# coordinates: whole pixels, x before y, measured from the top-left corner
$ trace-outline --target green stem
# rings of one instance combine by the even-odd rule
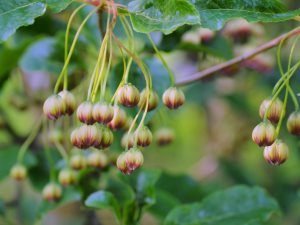
[[[155,51],[157,55],[161,61],[164,66],[167,70],[170,78],[171,86],[174,86],[175,85],[175,81],[174,74],[170,68],[160,52],[157,48],[154,42],[149,34],[147,34],[147,36]]]
[[[71,25],[75,16],[78,12],[80,10],[85,6],[87,6],[84,4],[82,5],[81,5],[76,9],[74,11],[71,15],[68,22],[66,31],[65,40],[65,44],[64,59],[66,62],[68,55],[68,44],[69,36]],[[64,90],[67,90],[68,86],[68,68],[66,68],[64,75]]]
[[[54,89],[54,93],[57,93],[58,91],[59,86],[67,68],[71,58],[76,45],[77,41],[82,30],[84,26],[88,20],[100,7],[99,5],[98,7],[97,7],[89,13],[80,25],[76,33],[71,46],[69,53],[62,70],[57,81]]]
[[[54,162],[52,157],[51,154],[47,138],[46,139],[47,131],[47,120],[45,119],[43,119],[43,134],[44,138],[43,139],[43,143],[45,151],[45,156],[46,154],[47,162],[49,163],[49,167],[50,175],[49,173],[50,179],[50,181],[53,182],[55,181],[55,175]]]
[[[17,161],[20,165],[21,164],[23,160],[27,150],[31,143],[33,142],[39,131],[42,123],[42,117],[43,119],[42,115],[38,120],[37,122],[31,131],[31,132],[21,147],[19,152],[18,154]]]
[[[65,149],[59,142],[56,142],[54,143],[58,151],[61,155],[62,157],[65,161],[68,167],[69,165],[69,158],[67,153]]]
[[[278,137],[282,123],[285,113],[285,110],[282,110],[280,117],[280,119],[276,128],[276,137]],[[288,97],[289,91],[287,87],[286,89],[285,96],[284,100],[283,109],[286,109]]]

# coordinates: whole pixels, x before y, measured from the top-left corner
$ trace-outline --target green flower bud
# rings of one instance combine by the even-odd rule
[[[103,126],[101,130],[102,136],[101,141],[97,144],[93,146],[97,148],[99,149],[103,149],[107,148],[112,145],[114,138],[112,131],[108,128]]]
[[[146,110],[150,111],[154,110],[157,107],[159,100],[158,94],[154,91],[153,90],[149,90],[149,96],[148,105],[148,109]],[[146,107],[148,94],[147,89],[145,89],[141,92],[140,99],[138,106],[143,109],[147,108]]]
[[[94,123],[95,122],[93,118],[93,104],[91,102],[87,101],[85,101],[78,106],[77,111],[77,118],[83,123],[90,125]]]
[[[74,171],[70,169],[64,169],[59,172],[59,176],[58,178],[60,183],[64,186],[66,186],[74,184],[76,181],[76,175]]]
[[[160,129],[156,131],[155,136],[156,141],[159,146],[164,146],[169,144],[173,141],[175,137],[174,132],[172,129],[168,128],[160,128]]]
[[[144,160],[143,155],[139,149],[134,147],[129,150],[125,152],[125,158],[127,167],[131,172],[138,168],[143,164]]]
[[[152,141],[152,134],[148,127],[144,126],[135,132],[135,136],[137,139],[137,145],[142,147],[146,147],[150,145]]]
[[[100,103],[96,103],[93,108],[93,118],[95,122],[106,124],[110,122],[113,118],[114,114],[114,110],[112,106],[106,103],[102,103],[98,102]]]
[[[42,193],[44,200],[51,201],[56,201],[60,199],[62,195],[62,190],[60,186],[58,184],[54,183],[48,183],[44,188]]]
[[[63,99],[63,100],[65,104],[66,108],[66,114],[71,115],[72,115],[75,110],[76,106],[76,101],[74,96],[71,92],[64,90],[57,94]]]
[[[277,98],[277,99],[274,100],[272,104],[270,103],[272,102],[271,99],[267,99],[263,101],[261,105],[260,104],[259,114],[262,119],[264,119],[266,111],[268,113],[267,118],[269,120],[274,123],[278,123],[279,120],[281,116],[282,111],[284,110],[283,108],[283,104],[281,100]]]
[[[51,95],[53,96],[48,97],[44,103],[43,107],[43,111],[47,118],[51,120],[55,120],[65,114],[66,110],[66,106],[64,100],[58,95]]]
[[[121,144],[122,148],[127,149],[129,149],[133,147],[134,145],[134,138],[133,134],[129,133],[131,134],[125,133],[122,138],[121,140]]]
[[[114,116],[112,120],[112,121],[109,122],[108,125],[112,130],[118,130],[122,128],[126,125],[126,114],[124,110],[117,106],[114,106]]]
[[[276,132],[274,126],[269,122],[261,122],[261,123],[257,125],[254,129],[252,133],[252,138],[255,143],[259,146],[261,147],[264,146],[269,146],[273,144],[276,138]]]
[[[175,87],[170,87],[164,92],[163,97],[163,103],[170,109],[176,109],[182,105],[185,101],[185,97],[183,92],[179,89]]]
[[[80,154],[75,154],[77,155],[73,155],[70,160],[70,164],[73,169],[76,170],[80,170],[85,168],[87,163],[85,158],[84,156]]]
[[[100,130],[94,125],[83,125],[80,127],[75,129],[71,134],[71,143],[78,148],[82,149],[86,149],[93,146],[98,146],[101,142],[102,138],[102,134]]]
[[[290,133],[297,136],[300,136],[300,112],[298,111],[294,111],[296,112],[291,113],[289,117],[288,116],[287,124],[287,128]]]
[[[280,165],[286,161],[288,157],[288,154],[289,150],[287,145],[280,140],[277,140],[270,146],[265,147],[264,152],[264,157],[267,162],[272,165]]]
[[[89,166],[102,169],[103,168],[107,166],[108,162],[107,156],[103,153],[98,151],[96,152],[94,152],[89,155],[87,161]]]
[[[132,107],[136,106],[139,102],[140,98],[140,94],[138,89],[133,85],[129,83],[128,83],[119,88],[119,89],[117,93],[117,99],[119,103],[127,107]]]
[[[18,181],[22,181],[26,178],[27,174],[27,169],[23,165],[17,164],[15,165],[11,168],[10,175],[12,178]]]

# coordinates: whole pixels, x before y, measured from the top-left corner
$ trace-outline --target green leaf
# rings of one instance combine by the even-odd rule
[[[115,179],[110,178],[108,181],[107,187],[106,189],[114,195],[114,196],[118,201],[120,205],[121,206],[125,206],[133,202],[135,198],[135,195],[131,187],[127,184],[119,179],[113,178]]]
[[[200,24],[200,18],[198,13],[194,5],[187,0],[136,0],[129,3],[128,8],[131,14],[131,19],[133,26],[136,31],[141,32],[147,33],[153,31],[161,31],[167,34],[172,32],[179,27],[185,24],[189,24],[192,25],[196,24]]]
[[[204,199],[201,203],[195,203],[177,207],[169,213],[165,220],[164,225],[239,225],[260,224],[268,220],[272,214],[280,211],[276,200],[268,196],[264,190],[258,187],[251,188],[244,186],[237,186],[224,191],[220,191],[213,194]]]
[[[8,1],[1,1],[0,4],[0,42],[5,40],[14,33],[19,27],[23,26],[27,26],[33,24],[36,17],[38,17],[44,14],[46,10],[47,5],[55,12],[59,12],[68,6],[73,0],[39,0],[41,1],[35,0],[10,0]]]
[[[199,183],[191,177],[187,175],[174,175],[170,174],[163,172],[165,173],[162,173],[156,185],[157,188],[161,190],[165,191],[171,194],[183,203],[186,203],[198,201],[203,197],[203,192],[201,188]]]
[[[121,174],[121,178],[131,185],[131,187],[135,190],[138,203],[141,207],[149,206],[155,204],[156,200],[155,189],[155,185],[159,178],[161,173],[159,170],[146,170],[142,169],[135,172],[135,173],[130,176],[128,176]]]
[[[0,41],[6,40],[10,36],[20,27],[29,25],[34,23],[34,19],[39,16],[43,15],[46,9],[46,5],[43,3],[30,0],[12,0],[8,1],[1,1],[0,4]]]
[[[0,180],[8,176],[12,167],[17,161],[17,157],[19,149],[19,147],[17,146],[11,146],[11,147],[3,149],[0,150],[0,163],[1,167],[0,174]],[[25,155],[24,161],[24,165],[28,168],[33,167],[35,164],[36,166],[37,161],[35,157],[31,152],[27,152]]]
[[[56,13],[61,11],[67,7],[73,0],[46,0],[47,6],[49,6],[49,7],[52,11]]]
[[[113,194],[107,191],[100,191],[92,193],[87,199],[86,198],[85,205],[88,207],[99,209],[103,209],[108,208],[112,209],[115,213],[118,219],[119,218],[120,220],[120,209],[117,201]]]
[[[144,0],[140,1],[136,0],[128,4],[128,8],[133,26],[136,31],[146,33],[154,31],[161,31],[166,34],[171,33],[179,27],[186,24],[193,25],[199,25],[213,30],[217,30],[223,27],[225,23],[229,20],[237,18],[243,18],[251,22],[277,22],[289,20],[300,14],[300,9],[292,11],[284,11],[285,8],[281,2],[277,0],[263,0],[259,1],[255,0],[230,0],[226,1],[222,0],[189,0],[169,0],[165,1],[161,0]]]
[[[156,189],[156,204],[154,205],[149,209],[151,213],[158,217],[162,219],[164,219],[169,212],[175,207],[179,205],[180,205],[180,201],[175,197],[171,194],[167,192],[162,190]]]
[[[231,0],[227,1],[221,0],[213,0],[208,2],[205,0],[196,0],[195,5],[200,15],[202,26],[210,29],[215,30],[222,28],[227,21],[236,18],[243,18],[251,22],[278,22],[292,19],[294,17],[300,14],[300,9],[293,11],[283,11],[283,7],[284,8],[280,2],[276,0],[263,0],[259,1],[255,0]]]

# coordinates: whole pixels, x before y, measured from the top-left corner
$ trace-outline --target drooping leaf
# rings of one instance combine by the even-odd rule
[[[145,33],[155,31],[161,31],[166,34],[168,34],[172,32],[180,26],[187,24],[194,25],[199,25],[214,30],[222,28],[227,21],[236,18],[243,18],[251,22],[277,22],[291,19],[300,14],[300,9],[292,11],[286,11],[285,8],[281,2],[277,0],[263,0],[259,1],[255,0],[231,0],[227,1],[221,0],[213,0],[209,1],[203,0],[171,0],[166,1],[158,0],[145,0],[141,1],[133,1],[128,6],[133,26],[136,31]]]
[[[23,26],[27,26],[33,24],[35,19],[36,18],[44,14],[47,6],[55,12],[59,12],[68,6],[73,0],[11,0],[7,1],[1,1],[0,4],[0,42],[5,40],[14,33],[19,27]]]
[[[276,22],[288,20],[300,14],[300,10],[288,11],[284,11],[283,8],[284,8],[280,2],[276,0],[263,0],[259,1],[253,0],[231,0],[227,1],[219,0],[213,0],[208,2],[204,0],[196,0],[195,5],[199,12],[201,19],[201,26],[214,30],[222,28],[227,21],[236,18],[243,18],[251,22]]]
[[[120,210],[119,205],[116,199],[113,195],[113,194],[107,191],[98,191],[94,193],[93,193],[86,199],[85,204],[86,206],[97,209],[102,209],[107,208],[112,209],[115,214],[116,214],[117,218],[120,218]]]
[[[136,0],[129,3],[128,7],[131,14],[131,19],[134,29],[140,32],[145,32],[145,33],[158,30],[168,34],[174,31],[178,27],[187,24],[193,25],[196,24],[200,24],[200,18],[198,13],[194,5],[187,0]]]
[[[6,40],[10,36],[20,27],[29,25],[34,23],[34,19],[39,16],[43,15],[46,9],[46,5],[40,1],[24,0],[12,0],[8,1],[1,1],[0,4],[0,41]]]
[[[73,0],[46,0],[47,5],[53,12],[57,13],[61,11],[67,7]]]
[[[251,188],[244,186],[237,186],[224,191],[220,191],[209,196],[200,203],[195,203],[177,207],[169,213],[165,220],[164,225],[229,225],[239,225],[260,224],[268,220],[272,214],[280,211],[276,200],[267,195],[265,191],[258,187]]]

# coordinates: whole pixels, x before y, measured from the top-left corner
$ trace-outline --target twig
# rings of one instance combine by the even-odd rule
[[[176,80],[176,84],[180,86],[181,85],[185,85],[199,80],[210,76],[216,73],[233,65],[238,64],[260,53],[270,49],[278,45],[281,41],[282,40],[287,39],[298,34],[300,34],[300,27],[297,28],[292,30],[291,31],[281,35],[278,37],[242,55],[225,62],[206,69],[204,70],[188,76],[182,77]]]

